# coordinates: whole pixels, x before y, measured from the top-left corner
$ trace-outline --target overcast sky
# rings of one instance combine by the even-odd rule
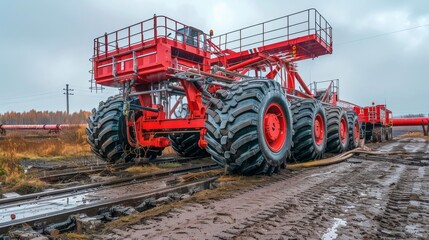
[[[70,97],[70,111],[89,110],[98,105],[98,102],[117,92],[113,89],[108,89],[102,94],[89,93],[89,84],[91,63],[87,60],[91,57],[93,39],[98,36],[141,21],[150,18],[153,14],[166,15],[207,32],[214,28],[215,35],[313,7],[317,9],[332,25],[334,38],[334,53],[298,63],[298,70],[306,82],[340,78],[340,98],[364,106],[372,103],[386,103],[396,116],[411,113],[429,113],[429,1],[395,1],[391,0],[377,1],[275,1],[271,0],[257,1],[161,1],[125,0],[121,1],[93,0],[56,1],[52,0],[2,0],[0,10],[0,77],[1,81],[0,94],[0,114],[7,111],[48,110],[66,110],[65,97],[62,90],[67,83],[75,90],[74,95]]]

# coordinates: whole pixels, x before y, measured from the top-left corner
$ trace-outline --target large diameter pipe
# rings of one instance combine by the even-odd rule
[[[0,125],[0,129],[9,130],[60,130],[70,128],[75,128],[83,126],[86,126],[83,124],[47,124],[43,125]]]
[[[421,117],[417,118],[393,118],[392,121],[393,126],[415,126],[428,125],[429,119],[429,117]]]

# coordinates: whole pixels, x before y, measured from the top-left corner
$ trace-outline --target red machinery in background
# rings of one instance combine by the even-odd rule
[[[309,9],[216,36],[209,35],[198,29],[181,23],[165,16],[156,16],[144,21],[94,39],[93,66],[92,74],[96,84],[120,88],[122,94],[108,98],[96,108],[88,119],[87,134],[92,151],[109,162],[128,161],[138,157],[154,158],[162,153],[163,149],[170,145],[182,156],[210,155],[215,162],[228,166],[229,171],[241,174],[271,174],[289,161],[304,161],[321,158],[325,152],[339,153],[357,147],[360,135],[360,125],[354,103],[347,107],[341,107],[348,103],[338,100],[338,83],[330,80],[326,89],[308,87],[297,71],[296,62],[332,53],[332,27],[316,9]],[[369,117],[367,121],[377,121]]]
[[[372,106],[362,107],[355,107],[354,109],[357,113],[361,124],[362,132],[362,137],[367,140],[371,140],[374,142],[381,142],[385,140],[389,140],[392,139],[392,111],[386,108],[386,105],[373,105]]]

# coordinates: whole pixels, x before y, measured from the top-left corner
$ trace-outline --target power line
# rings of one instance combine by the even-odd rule
[[[343,42],[339,42],[341,43],[336,44],[336,46],[348,44],[358,42],[375,38],[383,37],[384,36],[398,33],[413,30],[419,28],[425,27],[429,26],[429,22],[428,24],[425,24],[408,28],[397,30],[395,31],[387,32],[379,34],[366,37],[354,40]]]
[[[27,95],[17,96],[8,97],[0,98],[0,100],[5,100],[5,101],[13,99],[19,99],[17,100],[30,98],[44,96],[49,95],[53,95],[55,93],[59,93],[56,91],[45,91],[43,92],[39,92],[41,93]]]

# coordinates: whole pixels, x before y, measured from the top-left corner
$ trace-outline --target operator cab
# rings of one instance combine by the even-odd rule
[[[205,36],[204,32],[195,28],[191,27],[185,27],[178,30],[177,31],[177,41],[184,43],[184,39],[186,35],[186,40],[185,44],[195,47],[200,47],[198,48],[204,49],[205,47]]]

